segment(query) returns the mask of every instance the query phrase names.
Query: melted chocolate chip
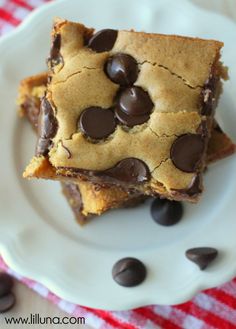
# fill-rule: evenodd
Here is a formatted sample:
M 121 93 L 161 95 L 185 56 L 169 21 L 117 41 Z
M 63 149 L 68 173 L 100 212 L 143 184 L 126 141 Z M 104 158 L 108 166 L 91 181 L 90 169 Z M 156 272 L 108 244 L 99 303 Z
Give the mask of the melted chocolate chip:
M 198 175 L 194 177 L 189 188 L 186 191 L 185 189 L 185 193 L 189 195 L 189 196 L 193 196 L 198 194 L 202 192 L 201 184 L 201 180 L 199 175 Z
M 92 36 L 88 43 L 88 47 L 94 51 L 99 52 L 97 53 L 108 51 L 110 51 L 113 47 L 115 43 L 117 38 L 118 32 L 117 30 L 109 29 L 105 29 L 99 31 Z
M 91 107 L 86 109 L 81 113 L 79 121 L 79 126 L 82 132 L 87 136 L 93 139 L 102 139 L 107 137 L 115 131 L 116 126 L 116 122 L 113 111 L 110 109 L 105 109 L 98 107 Z
M 36 155 L 39 156 L 41 155 L 46 156 L 48 153 L 52 145 L 52 141 L 50 139 L 46 139 L 39 137 L 36 147 Z
M 138 116 L 134 116 L 128 115 L 124 112 L 117 106 L 115 109 L 115 113 L 116 117 L 119 121 L 121 123 L 129 127 L 133 127 L 137 125 L 140 125 L 148 121 L 150 117 L 150 115 L 148 114 Z
M 105 66 L 105 71 L 107 75 L 113 82 L 118 84 L 122 86 L 131 86 L 137 79 L 139 70 L 138 69 L 138 65 L 135 59 L 131 56 L 126 54 L 120 53 L 119 53 L 109 58 Z
M 38 123 L 38 132 L 39 136 L 46 139 L 48 138 L 52 138 L 56 135 L 58 127 L 57 121 L 54 115 L 53 109 L 52 109 L 51 105 L 48 100 L 44 97 L 42 100 L 41 105 Z
M 123 92 L 122 91 L 118 100 L 118 104 L 121 110 L 126 114 L 132 116 L 141 116 L 150 114 L 154 106 L 150 97 L 149 94 L 140 87 L 135 86 L 125 89 Z
M 57 119 L 55 118 L 53 110 L 48 100 L 44 97 L 42 100 L 41 105 L 40 112 L 38 120 L 38 133 L 39 137 L 36 149 L 36 154 L 39 155 L 46 155 L 48 152 L 52 143 L 51 138 L 55 137 L 58 127 Z
M 175 191 L 179 194 L 187 195 L 191 197 L 192 197 L 201 193 L 202 193 L 202 186 L 200 175 L 195 175 L 197 176 L 194 176 L 191 183 L 189 187 L 185 189 L 183 189 L 173 190 Z
M 143 263 L 137 259 L 129 257 L 120 260 L 113 266 L 112 273 L 113 278 L 119 285 L 127 287 L 131 287 L 136 286 L 143 282 L 145 280 L 147 272 L 145 267 Z
M 10 292 L 12 288 L 14 283 L 12 277 L 6 273 L 0 273 L 0 297 L 2 297 L 7 294 L 10 293 Z
M 201 247 L 199 248 L 193 248 L 186 251 L 186 257 L 191 261 L 198 265 L 201 270 L 203 270 L 217 257 L 218 253 L 218 251 L 214 248 L 205 247 Z
M 202 107 L 201 114 L 203 115 L 210 116 L 213 112 L 215 108 L 216 105 L 215 98 L 216 87 L 219 80 L 219 79 L 217 76 L 211 75 L 209 79 L 206 82 L 202 91 Z
M 52 67 L 59 64 L 59 63 L 63 62 L 63 61 L 62 57 L 60 53 L 61 45 L 61 36 L 60 34 L 56 34 L 54 37 L 52 44 L 51 50 L 50 53 L 49 61 L 50 61 Z
M 0 313 L 3 313 L 9 310 L 14 306 L 15 302 L 15 295 L 12 293 L 8 293 L 8 294 L 3 296 L 3 297 L 0 298 Z
M 113 178 L 119 181 L 120 181 L 133 184 L 142 183 L 148 181 L 150 178 L 150 173 L 149 169 L 146 164 L 142 161 L 138 159 L 134 158 L 126 158 L 118 163 L 117 165 L 112 168 L 109 169 L 102 172 L 98 172 L 97 175 L 105 175 Z
M 159 224 L 165 226 L 170 226 L 174 225 L 180 221 L 183 215 L 183 207 L 182 203 L 165 199 L 161 199 L 157 198 L 153 202 L 151 206 L 151 214 L 154 221 Z
M 63 192 L 69 202 L 72 209 L 78 222 L 81 224 L 85 223 L 87 219 L 91 218 L 90 214 L 86 215 L 86 217 L 83 213 L 83 200 L 80 191 L 79 186 L 76 184 L 68 182 L 67 183 L 63 182 L 62 184 L 63 190 Z
M 185 134 L 180 136 L 176 139 L 172 145 L 170 153 L 171 160 L 177 168 L 185 172 L 191 173 L 196 171 L 201 162 L 205 146 L 204 139 L 198 134 Z

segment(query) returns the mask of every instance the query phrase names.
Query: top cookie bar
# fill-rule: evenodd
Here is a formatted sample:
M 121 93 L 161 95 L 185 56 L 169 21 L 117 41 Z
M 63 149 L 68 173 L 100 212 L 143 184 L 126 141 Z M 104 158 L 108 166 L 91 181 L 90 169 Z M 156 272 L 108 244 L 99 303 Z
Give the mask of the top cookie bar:
M 196 201 L 202 189 L 201 182 L 201 174 L 205 165 L 207 147 L 214 115 L 214 111 L 220 91 L 221 79 L 226 74 L 219 60 L 222 43 L 217 41 L 168 35 L 152 34 L 130 31 L 103 30 L 96 33 L 83 25 L 62 20 L 57 20 L 54 26 L 52 36 L 52 49 L 48 60 L 50 76 L 46 95 L 42 102 L 39 126 L 39 137 L 37 147 L 37 153 L 24 173 L 25 177 L 38 177 L 58 179 L 70 179 L 75 182 L 82 179 L 121 185 L 132 186 L 147 194 L 158 194 L 170 199 Z

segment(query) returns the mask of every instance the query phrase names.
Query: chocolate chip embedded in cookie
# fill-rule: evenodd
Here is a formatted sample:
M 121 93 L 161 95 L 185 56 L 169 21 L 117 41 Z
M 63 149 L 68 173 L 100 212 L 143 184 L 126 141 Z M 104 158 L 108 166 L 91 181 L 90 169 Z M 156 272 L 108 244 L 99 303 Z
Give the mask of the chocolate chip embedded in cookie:
M 127 182 L 125 183 L 133 184 L 142 183 L 148 181 L 150 178 L 150 173 L 149 169 L 145 163 L 139 159 L 133 158 L 128 158 L 121 161 L 115 166 L 112 168 L 108 169 L 101 173 L 101 175 L 105 175 L 122 182 Z
M 176 193 L 176 195 L 186 195 L 192 197 L 201 193 L 202 191 L 202 181 L 199 174 L 198 174 L 194 176 L 189 186 L 188 187 L 184 189 L 174 190 Z
M 131 86 L 137 79 L 139 70 L 137 61 L 131 56 L 127 54 L 121 53 L 119 53 L 109 58 L 105 65 L 105 71 L 107 75 L 113 82 L 118 84 L 122 86 Z
M 128 115 L 133 116 L 137 116 L 150 114 L 154 106 L 149 94 L 140 87 L 134 86 L 135 87 L 128 88 L 123 91 L 120 95 L 118 101 L 118 105 L 122 111 Z
M 113 111 L 110 109 L 105 109 L 97 107 L 91 107 L 86 109 L 81 113 L 79 121 L 79 126 L 81 130 L 86 136 L 91 138 L 94 139 L 102 139 L 107 137 L 115 131 L 116 126 L 116 122 Z
M 140 125 L 148 121 L 151 115 L 147 114 L 137 116 L 129 115 L 122 111 L 120 107 L 118 106 L 116 106 L 115 111 L 116 118 L 118 119 L 120 123 L 127 126 L 131 128 L 137 125 Z
M 216 88 L 218 84 L 218 78 L 212 75 L 210 75 L 210 76 L 207 80 L 202 91 L 202 107 L 201 114 L 204 115 L 209 116 L 211 115 L 215 108 L 216 102 L 216 98 L 215 94 L 216 92 Z
M 99 31 L 92 36 L 88 43 L 88 47 L 94 51 L 99 53 L 101 52 L 110 51 L 113 47 L 115 43 L 117 38 L 118 32 L 117 30 L 109 29 L 105 29 L 100 31 Z
M 44 97 L 41 103 L 40 114 L 39 113 L 38 126 L 38 131 L 39 139 L 36 148 L 36 154 L 39 155 L 45 155 L 47 154 L 52 143 L 51 140 L 56 135 L 58 127 L 57 119 L 55 118 L 53 109 L 52 109 L 51 105 L 48 100 Z
M 185 172 L 191 173 L 196 171 L 202 159 L 203 154 L 205 146 L 204 139 L 198 134 L 185 134 L 178 137 L 171 146 L 170 155 L 172 161 L 177 168 Z

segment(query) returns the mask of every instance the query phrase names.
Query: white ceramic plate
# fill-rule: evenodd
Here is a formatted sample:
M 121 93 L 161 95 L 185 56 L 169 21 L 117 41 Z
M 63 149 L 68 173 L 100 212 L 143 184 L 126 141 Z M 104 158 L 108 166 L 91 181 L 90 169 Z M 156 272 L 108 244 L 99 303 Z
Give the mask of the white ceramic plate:
M 45 285 L 55 293 L 71 302 L 92 307 L 117 310 L 128 309 L 149 304 L 175 304 L 190 299 L 197 291 L 220 284 L 228 280 L 236 274 L 236 201 L 236 156 L 232 157 L 218 163 L 210 168 L 205 177 L 206 192 L 198 205 L 186 205 L 184 219 L 176 226 L 167 228 L 156 225 L 150 217 L 148 204 L 135 209 L 111 211 L 82 229 L 77 225 L 67 204 L 60 192 L 59 183 L 41 181 L 26 181 L 21 178 L 23 169 L 33 154 L 35 138 L 28 124 L 19 120 L 16 115 L 15 102 L 18 84 L 21 79 L 44 69 L 49 47 L 49 33 L 53 16 L 59 16 L 83 22 L 98 29 L 106 27 L 143 30 L 152 32 L 171 33 L 219 39 L 225 41 L 225 50 L 222 58 L 230 68 L 231 81 L 225 84 L 225 91 L 220 104 L 219 119 L 223 124 L 224 129 L 236 140 L 236 99 L 235 88 L 236 82 L 235 47 L 236 25 L 229 20 L 218 15 L 200 10 L 184 1 L 128 0 L 64 0 L 54 2 L 35 12 L 13 33 L 0 41 L 0 127 L 1 153 L 0 190 L 0 250 L 6 262 L 16 271 Z M 134 288 L 123 288 L 114 282 L 111 275 L 111 268 L 119 258 L 132 256 L 142 260 L 148 268 L 148 277 L 144 283 Z M 207 270 L 202 272 L 184 257 L 185 249 L 198 246 L 209 246 L 218 248 L 222 256 Z

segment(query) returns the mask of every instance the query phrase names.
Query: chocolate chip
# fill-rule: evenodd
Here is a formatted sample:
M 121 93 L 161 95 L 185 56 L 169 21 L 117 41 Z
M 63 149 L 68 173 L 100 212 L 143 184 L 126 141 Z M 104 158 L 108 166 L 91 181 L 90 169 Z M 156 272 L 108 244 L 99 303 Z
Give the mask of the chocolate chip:
M 126 158 L 118 163 L 117 165 L 100 173 L 98 171 L 97 175 L 105 175 L 113 178 L 120 181 L 133 184 L 142 183 L 148 181 L 150 178 L 150 173 L 149 169 L 146 164 L 142 161 L 138 159 L 134 158 Z
M 148 121 L 150 117 L 150 115 L 148 114 L 138 116 L 134 116 L 128 115 L 124 112 L 117 106 L 115 109 L 115 113 L 116 117 L 122 124 L 127 126 L 129 127 L 133 127 L 137 125 L 140 125 Z
M 126 54 L 120 53 L 117 54 L 109 58 L 105 66 L 105 71 L 107 75 L 113 82 L 118 84 L 122 86 L 131 86 L 137 79 L 139 70 L 138 69 L 138 65 L 135 59 L 131 56 Z
M 140 87 L 135 86 L 125 89 L 123 92 L 122 91 L 118 100 L 118 104 L 121 110 L 128 115 L 137 116 L 145 115 L 150 114 L 154 106 L 150 97 L 149 94 Z
M 196 171 L 201 162 L 205 146 L 204 143 L 204 139 L 198 134 L 185 134 L 178 137 L 174 142 L 171 148 L 170 152 L 170 156 L 172 161 L 177 168 L 185 172 L 191 173 Z
M 137 285 L 143 282 L 146 277 L 146 269 L 143 263 L 137 259 L 129 257 L 120 260 L 113 266 L 112 273 L 113 279 L 120 285 L 127 287 L 132 287 Z
M 193 248 L 186 251 L 186 257 L 191 261 L 197 264 L 201 270 L 203 270 L 217 257 L 218 253 L 218 252 L 215 248 L 205 247 L 201 247 L 199 248 Z
M 206 82 L 202 91 L 202 107 L 201 114 L 204 115 L 208 116 L 212 114 L 214 110 L 216 105 L 215 98 L 216 87 L 219 80 L 218 76 L 210 75 L 209 79 Z
M 52 67 L 56 65 L 57 65 L 63 61 L 62 57 L 60 53 L 61 45 L 61 36 L 60 34 L 56 34 L 54 37 L 53 42 L 52 40 L 52 45 L 50 53 L 49 61 Z
M 81 113 L 79 121 L 79 126 L 82 132 L 87 136 L 93 139 L 102 139 L 107 137 L 115 131 L 116 126 L 116 122 L 113 111 L 110 109 L 106 109 L 98 107 L 91 107 L 86 109 Z
M 88 43 L 88 47 L 94 51 L 99 52 L 97 53 L 108 51 L 110 51 L 113 47 L 115 43 L 117 38 L 118 32 L 117 30 L 109 29 L 105 29 L 99 31 L 92 36 Z
M 12 277 L 6 273 L 0 273 L 0 297 L 1 297 L 7 294 L 11 291 L 12 288 L 14 283 Z
M 41 103 L 40 112 L 38 120 L 38 133 L 39 137 L 38 142 L 36 148 L 36 154 L 39 155 L 45 155 L 47 154 L 49 150 L 51 145 L 52 145 L 51 138 L 55 137 L 58 127 L 57 119 L 55 118 L 53 110 L 48 100 L 44 97 Z
M 56 135 L 58 127 L 57 121 L 54 115 L 53 109 L 52 109 L 51 105 L 48 100 L 44 97 L 42 100 L 41 105 L 38 123 L 38 135 L 42 138 L 49 139 L 47 138 L 52 138 Z
M 203 120 L 200 124 L 198 128 L 197 129 L 197 134 L 199 134 L 203 137 L 201 138 L 207 138 L 208 136 L 208 124 L 207 120 Z
M 198 175 L 194 177 L 192 181 L 190 186 L 189 187 L 186 191 L 186 194 L 190 195 L 188 196 L 193 196 L 198 194 L 202 192 L 201 184 L 201 180 L 199 175 Z
M 15 295 L 12 293 L 8 293 L 8 294 L 0 298 L 0 313 L 3 313 L 9 310 L 14 306 L 15 302 Z
M 156 198 L 153 202 L 151 206 L 151 214 L 154 221 L 159 224 L 165 226 L 170 226 L 174 225 L 180 221 L 183 215 L 183 207 L 182 203 L 175 201 L 171 201 L 166 199 L 162 199 Z
M 50 139 L 46 139 L 39 137 L 38 142 L 37 140 L 36 151 L 36 155 L 38 156 L 43 155 L 41 156 L 46 156 L 48 153 L 52 145 L 52 141 Z

